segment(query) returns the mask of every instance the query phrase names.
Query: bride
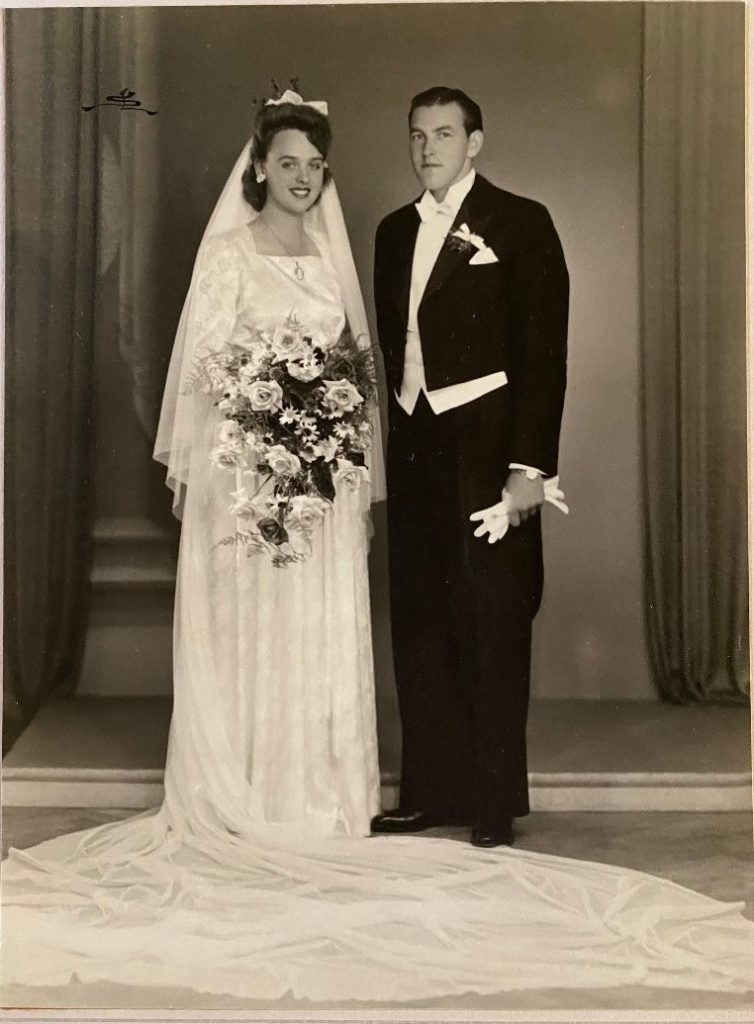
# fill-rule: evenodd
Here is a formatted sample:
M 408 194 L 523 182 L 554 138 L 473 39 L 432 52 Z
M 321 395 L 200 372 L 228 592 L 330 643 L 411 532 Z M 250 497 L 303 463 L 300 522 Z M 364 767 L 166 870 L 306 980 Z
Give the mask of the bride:
M 175 611 L 174 703 L 162 806 L 124 821 L 56 838 L 29 850 L 12 850 L 2 872 L 4 984 L 55 987 L 74 980 L 176 988 L 261 1001 L 291 996 L 316 1001 L 360 1000 L 381 1003 L 530 988 L 593 988 L 632 984 L 739 992 L 754 989 L 753 925 L 731 906 L 638 872 L 511 849 L 477 850 L 447 838 L 368 837 L 379 795 L 367 566 L 369 504 L 384 497 L 378 415 L 371 400 L 371 451 L 308 531 L 298 552 L 287 531 L 253 532 L 245 515 L 253 498 L 280 512 L 260 450 L 240 453 L 232 387 L 219 395 L 195 385 L 206 365 L 219 366 L 229 351 L 244 352 L 251 365 L 282 324 L 299 324 L 318 340 L 319 357 L 349 336 L 355 352 L 369 349 L 367 322 L 342 215 L 327 163 L 330 130 L 326 107 L 290 91 L 262 106 L 251 147 L 244 147 L 202 239 L 169 370 L 155 455 L 165 463 L 182 529 Z
M 169 371 L 155 453 L 166 466 L 183 521 L 176 601 L 174 652 L 175 700 L 165 781 L 165 814 L 173 826 L 191 832 L 208 827 L 244 835 L 251 825 L 296 829 L 299 835 L 369 835 L 369 821 L 379 807 L 379 788 L 367 568 L 367 519 L 370 500 L 384 499 L 384 476 L 379 457 L 372 459 L 371 493 L 365 481 L 357 491 L 340 486 L 332 508 L 312 530 L 309 557 L 282 569 L 266 553 L 250 555 L 246 547 L 217 544 L 237 532 L 232 496 L 243 481 L 248 495 L 258 491 L 265 478 L 252 472 L 241 475 L 211 462 L 211 448 L 229 422 L 210 394 L 185 388 L 198 364 L 234 345 L 253 350 L 261 332 L 270 335 L 292 318 L 321 340 L 323 348 L 335 343 L 348 325 L 355 344 L 369 345 L 366 316 L 337 197 L 326 162 L 331 132 L 326 114 L 291 92 L 263 107 L 252 143 L 253 160 L 246 149 L 234 170 L 202 240 Z M 373 451 L 381 456 L 377 416 L 372 415 Z

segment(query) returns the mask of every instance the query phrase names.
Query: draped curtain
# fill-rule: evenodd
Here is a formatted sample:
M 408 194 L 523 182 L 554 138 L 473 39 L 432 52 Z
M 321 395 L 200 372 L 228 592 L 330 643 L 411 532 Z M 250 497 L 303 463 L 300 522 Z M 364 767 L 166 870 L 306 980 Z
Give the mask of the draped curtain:
M 49 694 L 73 689 L 83 650 L 88 606 L 91 544 L 93 404 L 92 378 L 96 293 L 96 259 L 98 119 L 82 114 L 81 106 L 95 102 L 98 86 L 98 11 L 85 9 L 5 10 L 7 71 L 6 280 L 4 702 L 6 722 L 27 722 Z
M 82 110 L 126 88 L 149 110 L 158 109 L 155 16 L 154 9 L 80 9 L 8 10 L 5 17 L 7 85 L 7 194 L 5 548 L 5 703 L 6 739 L 19 731 L 49 695 L 73 693 L 82 661 L 89 609 L 96 470 L 94 455 L 97 366 L 106 365 L 111 345 L 116 347 L 129 372 L 132 400 L 143 427 L 145 460 L 149 458 L 159 404 L 160 372 L 155 372 L 154 321 L 159 282 L 152 241 L 158 198 L 157 115 L 111 105 Z
M 107 70 L 107 82 L 134 91 L 144 111 L 101 111 L 101 181 L 99 271 L 107 297 L 105 301 L 118 348 L 131 380 L 131 400 L 149 446 L 147 453 L 150 459 L 164 383 L 161 344 L 165 330 L 161 322 L 161 278 L 156 243 L 160 188 L 159 9 L 134 7 L 126 9 L 104 9 L 100 15 L 102 61 Z M 171 322 L 168 341 L 172 341 L 173 326 Z
M 660 696 L 671 701 L 745 702 L 748 689 L 747 535 L 744 160 L 744 5 L 709 3 L 651 3 L 645 5 L 643 173 L 643 266 L 642 423 L 647 627 L 652 668 Z

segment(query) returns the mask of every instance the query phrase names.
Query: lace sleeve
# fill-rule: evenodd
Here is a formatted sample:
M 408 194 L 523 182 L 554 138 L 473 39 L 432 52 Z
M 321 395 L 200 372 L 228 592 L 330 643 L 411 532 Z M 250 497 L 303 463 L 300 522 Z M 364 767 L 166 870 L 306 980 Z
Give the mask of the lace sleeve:
M 197 360 L 221 349 L 231 339 L 236 322 L 240 287 L 241 260 L 231 238 L 227 234 L 209 237 L 201 245 L 176 335 L 164 392 L 160 419 L 153 456 L 167 467 L 167 485 L 175 492 L 174 512 L 179 515 L 188 481 L 194 435 L 194 397 L 191 387 Z
M 217 236 L 208 240 L 198 266 L 188 326 L 187 348 L 192 352 L 192 361 L 219 350 L 228 343 L 233 333 L 237 317 L 239 290 L 240 266 L 238 255 L 225 236 Z

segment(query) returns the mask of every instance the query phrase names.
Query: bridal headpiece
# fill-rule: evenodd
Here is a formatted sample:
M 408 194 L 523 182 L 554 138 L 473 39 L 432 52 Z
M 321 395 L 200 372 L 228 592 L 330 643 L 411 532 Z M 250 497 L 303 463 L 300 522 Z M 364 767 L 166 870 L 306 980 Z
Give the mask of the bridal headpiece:
M 271 79 L 272 87 L 272 96 L 262 101 L 261 105 L 266 106 L 288 104 L 311 107 L 327 118 L 329 109 L 326 101 L 316 100 L 304 100 L 298 89 L 298 77 L 290 79 L 290 87 L 283 91 L 275 80 Z
M 279 105 L 287 103 L 295 105 L 312 107 L 324 116 L 328 116 L 328 104 L 324 101 L 312 101 L 304 100 L 300 94 L 289 89 L 284 92 L 279 99 L 268 99 L 265 105 Z

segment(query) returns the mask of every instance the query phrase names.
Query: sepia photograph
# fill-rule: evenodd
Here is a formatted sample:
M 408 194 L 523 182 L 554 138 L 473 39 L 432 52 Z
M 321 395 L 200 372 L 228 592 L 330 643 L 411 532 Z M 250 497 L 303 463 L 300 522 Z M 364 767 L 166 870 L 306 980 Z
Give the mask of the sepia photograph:
M 2 4 L 4 206 L 2 853 L 0 868 L 0 1019 L 7 1020 L 281 1021 L 754 1020 L 754 874 L 747 441 L 747 4 L 741 0 L 88 4 Z

